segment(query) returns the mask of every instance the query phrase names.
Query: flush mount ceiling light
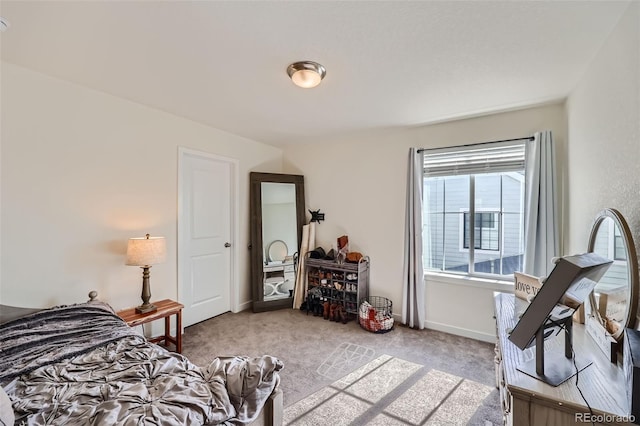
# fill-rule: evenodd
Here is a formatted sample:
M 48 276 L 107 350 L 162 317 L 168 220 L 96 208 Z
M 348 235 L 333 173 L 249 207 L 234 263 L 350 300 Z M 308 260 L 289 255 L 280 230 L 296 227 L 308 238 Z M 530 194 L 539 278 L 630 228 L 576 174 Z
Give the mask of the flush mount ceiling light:
M 293 83 L 302 88 L 313 88 L 319 84 L 326 74 L 326 69 L 320 64 L 310 61 L 303 61 L 299 62 L 295 62 L 287 67 L 287 72 Z

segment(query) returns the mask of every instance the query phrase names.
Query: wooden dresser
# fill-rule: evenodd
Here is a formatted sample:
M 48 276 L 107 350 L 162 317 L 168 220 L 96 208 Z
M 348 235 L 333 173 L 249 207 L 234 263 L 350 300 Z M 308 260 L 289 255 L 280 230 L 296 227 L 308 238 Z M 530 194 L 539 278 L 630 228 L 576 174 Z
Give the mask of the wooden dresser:
M 508 339 L 508 334 L 515 326 L 517 320 L 515 303 L 526 303 L 515 298 L 513 294 L 495 293 L 495 314 L 497 330 L 496 357 L 495 356 L 497 383 L 500 393 L 505 425 L 524 426 L 545 425 L 549 426 L 594 424 L 599 425 L 629 425 L 630 406 L 627 400 L 625 379 L 622 366 L 611 363 L 585 332 L 584 327 L 580 324 L 574 324 L 574 350 L 580 357 L 591 359 L 594 363 L 579 373 L 578 384 L 593 411 L 592 416 L 576 385 L 576 376 L 571 378 L 556 388 L 517 370 L 519 363 L 535 357 L 535 347 L 522 351 Z M 562 334 L 545 341 L 545 351 L 557 351 L 564 354 L 564 335 Z M 518 306 L 520 314 L 526 305 Z

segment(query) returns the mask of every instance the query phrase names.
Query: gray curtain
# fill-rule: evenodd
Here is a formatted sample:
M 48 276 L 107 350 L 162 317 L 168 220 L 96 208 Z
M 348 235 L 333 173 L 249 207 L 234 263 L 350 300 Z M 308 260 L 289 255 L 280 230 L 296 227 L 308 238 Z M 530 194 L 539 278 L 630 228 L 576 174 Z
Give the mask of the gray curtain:
M 410 148 L 409 155 L 406 203 L 405 232 L 403 281 L 402 322 L 412 328 L 424 329 L 425 317 L 425 285 L 424 281 L 422 236 L 423 186 L 423 154 L 415 148 Z
M 527 142 L 526 153 L 525 180 L 526 184 L 525 197 L 525 244 L 523 268 L 525 273 L 540 277 L 546 277 L 550 272 L 553 266 L 551 259 L 559 254 L 559 222 L 555 152 L 551 131 L 537 132 L 532 141 Z

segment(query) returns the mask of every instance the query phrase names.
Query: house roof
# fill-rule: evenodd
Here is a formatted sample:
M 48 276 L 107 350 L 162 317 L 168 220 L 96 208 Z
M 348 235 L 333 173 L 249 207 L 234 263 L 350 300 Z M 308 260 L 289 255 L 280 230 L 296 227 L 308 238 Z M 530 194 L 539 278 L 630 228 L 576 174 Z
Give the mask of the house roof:
M 251 139 L 276 145 L 318 141 L 348 132 L 419 125 L 556 101 L 566 98 L 631 1 L 317 1 L 105 1 L 1 1 L 0 15 L 10 23 L 10 29 L 0 34 L 2 60 L 165 111 Z M 315 89 L 301 89 L 290 83 L 285 67 L 298 60 L 313 60 L 326 66 L 327 78 Z

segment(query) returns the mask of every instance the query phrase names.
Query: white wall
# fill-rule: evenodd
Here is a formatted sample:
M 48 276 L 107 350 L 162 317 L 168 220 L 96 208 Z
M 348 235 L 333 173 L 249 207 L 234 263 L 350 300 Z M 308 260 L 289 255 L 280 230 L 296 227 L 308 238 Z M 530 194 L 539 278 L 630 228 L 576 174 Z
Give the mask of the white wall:
M 630 225 L 638 252 L 640 254 L 640 3 L 634 2 L 594 59 L 578 85 L 572 92 L 567 101 L 568 131 L 568 230 L 566 243 L 568 253 L 576 253 L 586 250 L 593 219 L 600 210 L 610 207 L 620 210 Z
M 567 109 L 569 136 L 568 151 L 569 155 L 568 170 L 568 221 L 567 248 L 570 253 L 580 252 L 586 250 L 593 220 L 600 210 L 609 207 L 619 210 L 628 222 L 635 242 L 636 252 L 640 254 L 640 3 L 633 2 L 615 29 L 596 56 L 578 85 L 568 98 Z
M 39 307 L 84 301 L 89 290 L 94 289 L 116 309 L 139 305 L 141 289 L 141 269 L 124 265 L 127 238 L 147 234 L 167 237 L 168 262 L 151 269 L 151 287 L 154 300 L 177 297 L 176 243 L 177 223 L 177 153 L 180 146 L 237 159 L 239 163 L 239 228 L 240 241 L 236 242 L 239 266 L 240 301 L 246 308 L 251 296 L 248 273 L 248 171 L 277 172 L 281 170 L 282 154 L 280 149 L 242 138 L 137 104 L 49 77 L 8 63 L 2 63 L 1 100 L 1 252 L 0 301 L 5 304 Z
M 3 63 L 1 87 L 2 110 L 0 228 L 0 302 L 9 304 L 40 306 L 84 300 L 89 289 L 96 289 L 117 308 L 139 303 L 140 271 L 122 264 L 127 238 L 148 232 L 168 237 L 170 262 L 152 269 L 153 298 L 177 297 L 175 259 L 177 146 L 183 146 L 239 159 L 240 163 L 240 226 L 240 245 L 245 248 L 248 240 L 248 171 L 280 171 L 282 151 L 164 113 Z M 307 208 L 326 212 L 326 221 L 318 226 L 318 244 L 328 249 L 339 235 L 349 234 L 352 248 L 372 257 L 371 293 L 391 298 L 400 313 L 406 168 L 409 146 L 434 147 L 526 136 L 543 129 L 552 129 L 557 143 L 563 187 L 564 254 L 584 251 L 593 216 L 604 207 L 616 207 L 627 217 L 638 245 L 640 238 L 640 43 L 640 4 L 632 5 L 569 97 L 566 112 L 563 103 L 403 130 L 387 130 L 343 137 L 318 145 L 298 145 L 285 148 L 284 172 L 305 174 Z M 430 279 L 427 285 L 427 326 L 487 340 L 494 338 L 490 284 L 464 283 L 460 284 Z M 241 300 L 249 300 L 247 252 L 240 250 Z
M 552 129 L 558 148 L 558 161 L 562 186 L 563 254 L 585 252 L 593 217 L 604 207 L 616 207 L 627 217 L 640 253 L 640 3 L 634 2 L 589 66 L 580 82 L 570 95 L 566 107 L 560 104 L 399 131 L 384 131 L 334 140 L 318 146 L 292 146 L 285 149 L 285 171 L 305 174 L 308 208 L 324 210 L 327 220 L 318 227 L 318 243 L 328 247 L 339 234 L 348 233 L 354 248 L 372 257 L 371 293 L 391 298 L 399 306 L 402 296 L 401 283 L 402 273 L 404 206 L 407 153 L 410 146 L 433 147 L 524 136 L 543 129 Z M 491 298 L 494 285 L 427 279 L 427 327 L 492 341 L 494 333 Z
M 360 251 L 371 258 L 371 277 L 370 294 L 387 297 L 394 301 L 394 313 L 399 314 L 402 296 L 403 234 L 404 227 L 406 181 L 409 146 L 436 147 L 529 136 L 540 130 L 551 129 L 557 142 L 560 164 L 564 158 L 566 135 L 566 122 L 564 106 L 562 103 L 404 130 L 389 130 L 350 136 L 320 144 L 287 146 L 284 150 L 284 172 L 305 174 L 307 209 L 319 209 L 326 214 L 326 221 L 317 226 L 317 244 L 329 249 L 339 235 L 349 234 L 351 250 Z M 460 285 L 433 279 L 427 279 L 427 327 L 491 341 L 495 333 L 492 302 L 492 290 L 496 286 L 465 282 Z

